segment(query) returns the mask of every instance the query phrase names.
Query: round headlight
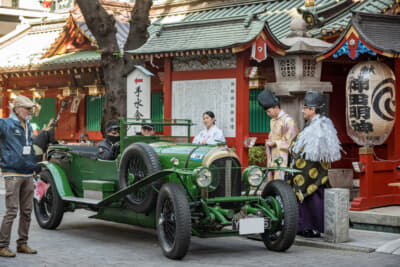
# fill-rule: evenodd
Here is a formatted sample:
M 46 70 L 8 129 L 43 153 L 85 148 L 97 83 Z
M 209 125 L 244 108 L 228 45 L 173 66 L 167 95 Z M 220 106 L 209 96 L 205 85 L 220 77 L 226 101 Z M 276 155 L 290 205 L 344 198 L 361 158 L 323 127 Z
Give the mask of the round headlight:
M 247 182 L 249 185 L 254 187 L 258 186 L 262 183 L 263 179 L 263 174 L 262 170 L 259 167 L 253 166 L 251 167 L 250 167 L 245 170 L 244 177 Z
M 177 158 L 173 157 L 174 158 L 171 158 L 170 162 L 174 165 L 172 166 L 176 166 L 175 167 L 179 165 L 179 160 Z
M 262 169 L 256 168 L 252 168 L 254 169 L 250 170 L 248 178 L 249 183 L 253 186 L 257 186 L 262 183 L 263 174 L 261 170 Z
M 206 168 L 203 168 L 199 170 L 196 175 L 196 181 L 197 185 L 201 188 L 206 188 L 210 185 L 212 181 L 211 172 L 210 170 Z

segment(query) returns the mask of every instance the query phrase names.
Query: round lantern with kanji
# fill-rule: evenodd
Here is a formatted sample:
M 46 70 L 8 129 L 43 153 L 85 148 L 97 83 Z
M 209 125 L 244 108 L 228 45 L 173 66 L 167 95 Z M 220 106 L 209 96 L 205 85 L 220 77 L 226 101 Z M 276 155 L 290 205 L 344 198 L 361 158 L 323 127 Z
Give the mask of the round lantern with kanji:
M 350 71 L 347 77 L 346 88 L 346 122 L 347 134 L 352 138 L 354 142 L 361 146 L 371 146 L 383 144 L 391 133 L 395 120 L 396 97 L 395 84 L 395 76 L 390 68 L 384 63 L 373 61 L 369 61 L 360 63 L 353 67 Z

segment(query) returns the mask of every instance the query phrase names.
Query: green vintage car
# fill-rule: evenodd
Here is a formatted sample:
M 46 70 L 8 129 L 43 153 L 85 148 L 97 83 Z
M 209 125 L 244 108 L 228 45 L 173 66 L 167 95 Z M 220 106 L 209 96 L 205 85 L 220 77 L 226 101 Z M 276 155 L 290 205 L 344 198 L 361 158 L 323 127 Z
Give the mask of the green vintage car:
M 97 159 L 97 147 L 93 145 L 53 145 L 48 150 L 48 161 L 41 162 L 40 180 L 50 186 L 42 198 L 34 201 L 34 211 L 39 225 L 46 229 L 54 229 L 58 227 L 65 212 L 81 208 L 89 209 L 97 212 L 92 218 L 102 219 L 156 229 L 160 246 L 165 256 L 172 259 L 182 259 L 188 251 L 192 234 L 200 238 L 260 234 L 266 248 L 276 251 L 285 251 L 293 244 L 297 230 L 298 216 L 296 199 L 291 187 L 285 182 L 276 180 L 268 183 L 259 195 L 257 193 L 268 169 L 255 166 L 242 167 L 236 154 L 224 144 L 218 145 L 200 145 L 190 144 L 190 130 L 191 122 L 187 120 L 165 120 L 152 123 L 169 127 L 187 127 L 187 137 L 178 139 L 185 142 L 178 143 L 176 138 L 160 136 L 129 136 L 125 134 L 129 128 L 140 123 L 135 120 L 121 119 L 120 155 L 114 162 Z M 276 167 L 286 171 L 295 171 L 291 169 Z

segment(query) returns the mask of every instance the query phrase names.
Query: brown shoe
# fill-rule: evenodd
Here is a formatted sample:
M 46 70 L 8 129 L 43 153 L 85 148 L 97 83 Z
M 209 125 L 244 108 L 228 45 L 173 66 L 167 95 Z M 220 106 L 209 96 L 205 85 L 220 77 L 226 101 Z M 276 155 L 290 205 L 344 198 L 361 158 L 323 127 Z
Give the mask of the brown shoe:
M 14 257 L 17 255 L 11 251 L 8 247 L 3 247 L 5 248 L 1 248 L 0 251 L 0 256 L 3 257 Z
M 17 247 L 17 252 L 20 253 L 32 254 L 36 254 L 37 252 L 37 251 L 32 249 L 26 244 L 22 244 L 22 245 Z

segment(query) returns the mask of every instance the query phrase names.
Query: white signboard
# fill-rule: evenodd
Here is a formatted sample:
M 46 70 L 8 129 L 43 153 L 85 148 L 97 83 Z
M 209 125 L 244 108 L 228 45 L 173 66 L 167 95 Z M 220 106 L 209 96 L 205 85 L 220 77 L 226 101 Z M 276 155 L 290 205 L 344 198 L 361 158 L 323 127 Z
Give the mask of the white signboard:
M 145 69 L 141 67 L 138 67 L 128 75 L 127 80 L 127 118 L 134 118 L 140 121 L 144 118 L 151 118 L 151 74 Z M 128 128 L 127 135 L 135 135 L 136 132 L 140 132 L 141 125 Z
M 202 120 L 202 114 L 206 111 L 211 111 L 215 113 L 217 127 L 221 129 L 226 137 L 235 137 L 236 129 L 236 79 L 205 79 L 207 80 L 172 81 L 172 118 L 181 119 L 191 119 L 196 125 L 191 128 L 192 137 L 205 128 Z M 186 136 L 186 127 L 172 127 L 172 135 L 177 136 Z

